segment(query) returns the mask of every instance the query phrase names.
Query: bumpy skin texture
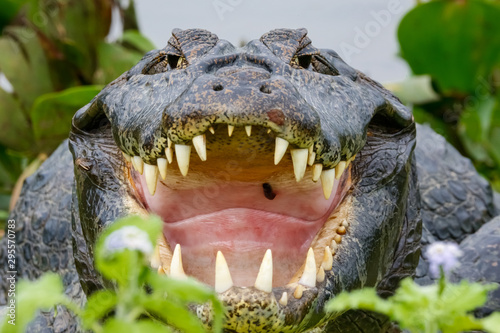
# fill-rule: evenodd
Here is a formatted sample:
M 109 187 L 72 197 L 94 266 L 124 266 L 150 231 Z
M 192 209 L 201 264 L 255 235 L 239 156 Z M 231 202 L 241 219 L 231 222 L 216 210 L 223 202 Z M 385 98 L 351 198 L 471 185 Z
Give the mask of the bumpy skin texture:
M 36 279 L 45 272 L 57 272 L 62 278 L 66 294 L 78 303 L 83 304 L 86 298 L 79 283 L 79 277 L 76 271 L 73 257 L 71 223 L 71 201 L 74 178 L 72 173 L 73 161 L 66 142 L 61 145 L 36 173 L 25 181 L 21 195 L 10 218 L 16 221 L 16 264 L 18 278 L 31 279 Z M 54 311 L 43 312 L 28 328 L 28 332 L 74 332 L 78 330 L 73 314 L 63 307 L 58 306 L 58 314 L 54 317 Z M 4 272 L 8 271 L 6 253 L 7 246 L 5 238 L 0 243 L 0 257 L 2 261 L 2 277 L 0 281 L 0 304 L 5 305 L 7 301 L 7 282 L 3 277 Z
M 470 160 L 463 157 L 442 137 L 434 132 L 427 126 L 418 126 L 417 137 L 418 144 L 415 152 L 416 156 L 422 206 L 421 212 L 423 223 L 422 243 L 424 247 L 432 242 L 440 240 L 447 240 L 460 243 L 469 235 L 476 233 L 479 228 L 499 213 L 493 203 L 493 192 L 486 180 L 477 174 Z M 432 282 L 432 278 L 428 274 L 428 266 L 424 257 L 417 268 L 416 277 L 417 281 L 422 284 L 428 284 Z
M 140 63 L 109 85 L 89 104 L 76 113 L 69 142 L 74 164 L 65 143 L 25 184 L 22 196 L 12 216 L 18 221 L 19 277 L 36 278 L 44 271 L 54 270 L 64 275 L 67 295 L 81 302 L 95 290 L 111 286 L 98 275 L 93 266 L 93 244 L 100 231 L 120 216 L 145 211 L 129 185 L 129 173 L 120 151 L 141 157 L 145 162 L 154 163 L 164 150 L 167 136 L 176 144 L 185 144 L 213 124 L 253 125 L 268 128 L 297 148 L 306 148 L 313 143 L 317 160 L 327 168 L 358 153 L 352 171 L 354 185 L 350 193 L 349 229 L 334 259 L 334 269 L 327 272 L 324 282 L 308 290 L 300 300 L 283 309 L 288 331 L 302 332 L 322 321 L 324 303 L 340 291 L 374 285 L 382 296 L 390 296 L 402 278 L 414 275 L 420 254 L 420 237 L 424 245 L 439 239 L 463 240 L 461 247 L 470 253 L 486 253 L 497 239 L 498 220 L 484 224 L 496 214 L 490 187 L 477 176 L 470 163 L 464 159 L 439 136 L 427 128 L 418 127 L 418 138 L 409 112 L 397 99 L 375 82 L 348 66 L 332 50 L 320 50 L 313 47 L 304 29 L 271 31 L 240 50 L 206 30 L 174 30 L 167 47 L 147 54 Z M 362 311 L 348 311 L 311 332 L 383 332 L 395 329 L 386 317 Z M 459 270 L 456 277 L 498 282 L 498 266 L 492 257 L 463 256 L 464 265 L 478 265 L 477 271 Z M 76 330 L 76 324 L 70 314 L 61 309 L 55 319 L 50 313 L 40 315 L 32 325 L 32 331 L 54 332 Z M 421 258 L 417 276 L 422 283 L 428 283 L 425 258 Z M 7 287 L 3 278 L 0 284 L 0 304 L 5 304 Z M 493 295 L 486 311 L 498 308 L 498 295 Z M 0 260 L 6 262 L 4 239 L 0 244 Z M 300 65 L 309 55 L 312 66 Z M 218 85 L 227 88 L 222 95 Z

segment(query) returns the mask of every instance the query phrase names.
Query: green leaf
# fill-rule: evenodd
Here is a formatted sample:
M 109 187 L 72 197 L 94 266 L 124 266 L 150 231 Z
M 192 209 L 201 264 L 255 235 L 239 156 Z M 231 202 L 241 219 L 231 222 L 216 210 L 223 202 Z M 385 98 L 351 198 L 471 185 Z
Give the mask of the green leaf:
M 8 25 L 17 14 L 19 10 L 28 0 L 0 0 L 0 32 L 2 31 L 4 27 Z
M 156 317 L 162 318 L 168 324 L 184 332 L 197 333 L 205 333 L 205 330 L 197 316 L 189 311 L 186 305 L 172 301 L 167 298 L 154 297 L 149 297 L 141 302 L 142 304 L 149 313 Z
M 80 87 L 70 88 L 61 92 L 46 94 L 39 97 L 34 104 L 31 111 L 31 115 L 33 130 L 36 142 L 39 146 L 41 152 L 51 153 L 63 140 L 67 138 L 71 127 L 71 119 L 76 111 L 91 101 L 93 97 L 98 94 L 102 87 L 98 86 L 82 86 Z
M 136 30 L 126 30 L 121 38 L 122 43 L 126 46 L 129 45 L 139 52 L 144 53 L 148 52 L 156 48 L 151 41 L 146 37 Z
M 13 95 L 6 92 L 0 88 L 0 144 L 10 149 L 20 151 L 28 151 L 33 147 L 34 143 L 32 131 L 31 127 L 25 115 L 18 102 Z
M 0 184 L 2 192 L 10 193 L 17 180 L 21 174 L 23 170 L 23 166 L 25 159 L 20 157 L 9 154 L 5 146 L 0 145 Z M 1 207 L 8 209 L 8 205 Z
M 45 310 L 49 310 L 58 304 L 66 301 L 63 290 L 63 286 L 60 276 L 50 273 L 43 275 L 38 281 L 30 281 L 22 280 L 17 284 L 16 307 L 16 325 L 11 325 L 6 322 L 10 319 L 7 315 L 1 331 L 5 333 L 22 332 L 26 332 L 26 327 L 34 317 L 37 310 L 41 309 Z M 8 278 L 5 274 L 3 278 Z
M 500 333 L 500 312 L 496 312 L 494 313 L 493 313 L 489 316 L 481 320 L 483 327 L 483 329 L 490 333 Z
M 327 303 L 325 310 L 329 312 L 337 311 L 339 312 L 351 309 L 363 309 L 372 311 L 376 311 L 383 314 L 390 314 L 391 310 L 389 303 L 379 297 L 374 288 L 363 288 L 365 289 L 356 290 L 349 292 L 343 292 L 338 295 Z
M 46 57 L 37 38 L 35 33 L 32 29 L 25 27 L 10 27 L 4 31 L 4 36 L 12 36 L 12 38 L 8 37 L 0 37 L 0 71 L 2 71 L 12 85 L 19 100 L 21 109 L 26 113 L 30 110 L 33 103 L 38 96 L 53 91 L 53 87 L 50 78 L 50 71 Z
M 115 293 L 109 290 L 101 290 L 92 294 L 88 300 L 84 310 L 81 318 L 85 329 L 91 329 L 95 323 L 102 319 L 112 311 L 115 307 L 117 303 L 117 297 Z
M 184 279 L 186 280 L 173 279 L 166 276 L 156 274 L 155 272 L 149 271 L 147 277 L 147 282 L 152 288 L 155 294 L 155 297 L 160 299 L 167 295 L 169 299 L 176 300 L 181 303 L 187 304 L 194 303 L 202 304 L 210 302 L 213 310 L 213 320 L 212 322 L 213 332 L 222 332 L 222 323 L 224 316 L 224 307 L 214 291 L 207 286 L 193 279 Z
M 402 56 L 408 63 L 415 74 L 430 74 L 445 93 L 462 92 L 474 93 L 480 83 L 480 79 L 488 80 L 494 68 L 500 64 L 500 54 L 497 49 L 500 44 L 500 19 L 500 7 L 492 3 L 477 0 L 459 1 L 436 0 L 418 6 L 408 13 L 401 22 L 398 31 L 398 35 Z
M 148 320 L 129 322 L 120 321 L 113 318 L 105 322 L 103 333 L 115 333 L 119 332 L 136 333 L 142 333 L 146 332 L 151 333 L 166 333 L 173 332 L 167 327 L 159 324 Z
M 143 57 L 143 52 L 139 52 L 128 49 L 118 44 L 103 43 L 99 45 L 98 51 L 99 67 L 99 71 L 97 75 L 97 82 L 102 83 L 100 84 L 108 83 L 115 79 L 123 73 L 127 71 L 137 63 Z
M 99 1 L 91 0 L 68 1 L 58 0 L 48 3 L 41 4 L 36 0 L 32 4 L 26 18 L 37 31 L 39 36 L 45 39 L 43 47 L 54 55 L 51 67 L 62 70 L 66 68 L 65 72 L 53 73 L 58 77 L 54 80 L 63 82 L 77 74 L 87 82 L 91 82 L 93 74 L 96 68 L 96 52 L 98 44 L 104 40 L 109 31 L 111 20 L 111 11 L 114 4 L 114 0 L 103 0 Z M 76 63 L 80 63 L 80 67 L 72 67 L 67 65 Z M 67 85 L 59 89 L 67 88 Z
M 471 283 L 463 279 L 459 284 L 454 284 L 448 283 L 443 293 L 439 299 L 438 306 L 450 313 L 456 313 L 473 311 L 474 309 L 483 305 L 487 299 L 488 292 L 496 288 L 494 285 L 482 285 L 478 283 Z

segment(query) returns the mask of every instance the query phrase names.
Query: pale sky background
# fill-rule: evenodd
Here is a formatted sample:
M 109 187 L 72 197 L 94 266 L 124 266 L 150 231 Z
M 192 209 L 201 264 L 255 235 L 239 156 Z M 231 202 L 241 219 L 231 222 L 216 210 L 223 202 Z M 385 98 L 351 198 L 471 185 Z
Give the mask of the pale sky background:
M 157 47 L 163 47 L 171 35 L 172 28 L 204 28 L 237 45 L 242 40 L 258 39 L 264 33 L 275 28 L 307 28 L 313 43 L 316 47 L 334 49 L 352 66 L 381 82 L 399 81 L 408 76 L 409 70 L 405 62 L 397 56 L 399 49 L 396 37 L 397 26 L 405 13 L 415 5 L 415 0 L 336 0 L 332 1 L 320 0 L 301 1 L 293 0 L 284 1 L 262 0 L 201 0 L 179 1 L 151 0 L 135 0 L 136 8 L 141 31 L 152 40 Z

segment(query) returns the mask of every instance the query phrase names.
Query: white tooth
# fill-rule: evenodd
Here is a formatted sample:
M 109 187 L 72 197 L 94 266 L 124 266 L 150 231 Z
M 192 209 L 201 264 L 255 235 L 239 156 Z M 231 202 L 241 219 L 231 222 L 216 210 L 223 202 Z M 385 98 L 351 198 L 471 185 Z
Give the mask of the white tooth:
M 213 127 L 211 126 L 210 125 L 209 130 L 212 134 L 215 134 L 215 131 Z
M 122 153 L 124 157 L 127 162 L 131 162 L 131 158 L 132 160 L 131 156 L 130 156 L 127 154 L 123 152 Z
M 206 143 L 206 136 L 204 135 L 199 135 L 195 137 L 194 137 L 192 141 L 197 153 L 202 161 L 206 161 L 207 160 Z
M 291 149 L 291 153 L 296 181 L 299 182 L 303 177 L 305 173 L 307 165 L 308 151 L 308 149 Z
M 308 165 L 311 166 L 315 163 L 314 162 L 316 154 L 313 149 L 314 149 L 314 145 L 311 145 L 308 149 Z
M 288 301 L 288 297 L 287 292 L 283 292 L 282 296 L 279 301 L 279 303 L 283 306 L 287 306 Z
M 318 164 L 314 164 L 312 168 L 312 179 L 315 183 L 316 182 L 320 179 L 321 173 L 323 169 L 323 165 L 320 163 L 316 163 Z
M 316 154 L 317 153 L 313 152 L 309 154 L 308 161 L 308 165 L 311 166 L 313 165 L 315 160 Z
M 293 294 L 294 298 L 299 299 L 302 297 L 304 289 L 304 286 L 300 285 L 298 285 L 295 290 Z
M 316 265 L 314 255 L 312 248 L 309 248 L 307 255 L 304 271 L 300 280 L 299 281 L 300 284 L 309 287 L 315 287 L 316 285 Z
M 247 134 L 247 136 L 249 136 L 250 138 L 251 134 L 252 127 L 251 125 L 247 125 L 246 127 L 245 125 L 245 130 Z
M 230 273 L 227 263 L 221 251 L 218 251 L 216 256 L 215 279 L 215 290 L 218 294 L 224 292 L 229 289 L 233 286 L 233 282 Z
M 153 255 L 150 260 L 150 266 L 155 269 L 159 269 L 161 267 L 161 263 L 159 251 L 159 247 L 158 243 L 155 247 L 153 254 Z
M 316 277 L 316 281 L 319 283 L 323 282 L 325 278 L 325 272 L 322 266 L 320 266 L 320 268 L 318 270 Z
M 322 264 L 323 269 L 328 271 L 332 269 L 333 261 L 333 256 L 332 251 L 331 251 L 329 246 L 327 246 L 326 245 L 323 259 Z
M 288 147 L 289 143 L 288 141 L 278 137 L 276 137 L 275 147 L 275 151 L 274 162 L 276 166 L 281 160 L 285 154 Z
M 172 146 L 172 142 L 168 137 L 167 139 L 167 148 L 171 148 Z
M 254 285 L 256 289 L 269 293 L 272 291 L 273 269 L 272 254 L 270 249 L 268 249 L 265 254 L 259 270 L 259 272 Z
M 228 125 L 228 133 L 229 137 L 231 137 L 233 133 L 235 126 L 233 125 Z
M 163 180 L 165 180 L 167 175 L 167 168 L 168 164 L 167 159 L 162 158 L 158 158 L 157 160 L 157 164 L 160 175 Z
M 190 145 L 184 145 L 176 144 L 175 147 L 175 152 L 179 169 L 180 169 L 182 175 L 185 176 L 187 175 L 189 168 L 190 157 L 191 147 Z
M 175 247 L 174 252 L 172 258 L 170 270 L 170 276 L 173 278 L 181 279 L 185 279 L 187 277 L 184 271 L 182 262 L 181 247 L 178 243 Z
M 132 163 L 135 169 L 142 175 L 143 173 L 143 169 L 144 163 L 141 158 L 140 156 L 134 156 L 132 160 Z
M 165 149 L 165 154 L 167 159 L 170 164 L 173 162 L 173 151 L 172 147 L 169 147 Z
M 335 168 L 336 172 L 336 179 L 339 180 L 346 168 L 346 162 L 344 161 L 340 161 Z
M 332 255 L 334 255 L 338 249 L 338 243 L 333 239 L 332 239 L 330 247 L 332 252 Z
M 151 196 L 155 196 L 154 195 L 156 191 L 156 187 L 158 179 L 158 169 L 156 165 L 144 164 L 144 172 L 146 183 L 147 183 L 147 187 Z
M 336 174 L 335 168 L 327 170 L 323 170 L 321 174 L 321 180 L 324 196 L 327 200 L 330 198 L 333 188 L 335 180 L 335 172 Z

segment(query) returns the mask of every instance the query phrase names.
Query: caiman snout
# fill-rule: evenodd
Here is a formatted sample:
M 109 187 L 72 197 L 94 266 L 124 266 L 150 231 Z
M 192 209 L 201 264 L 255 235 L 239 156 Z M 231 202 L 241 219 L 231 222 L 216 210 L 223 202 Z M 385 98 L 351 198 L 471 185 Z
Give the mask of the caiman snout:
M 279 135 L 300 147 L 309 147 L 317 137 L 320 130 L 320 120 L 316 113 L 305 101 L 288 80 L 279 75 L 274 75 L 264 69 L 257 68 L 253 66 L 243 67 L 225 67 L 218 69 L 215 73 L 203 75 L 194 80 L 192 84 L 167 111 L 164 116 L 165 121 L 164 126 L 169 129 L 168 135 L 175 142 L 189 141 L 199 133 L 204 133 L 208 127 L 214 124 L 225 124 L 235 126 L 262 126 L 271 129 Z

